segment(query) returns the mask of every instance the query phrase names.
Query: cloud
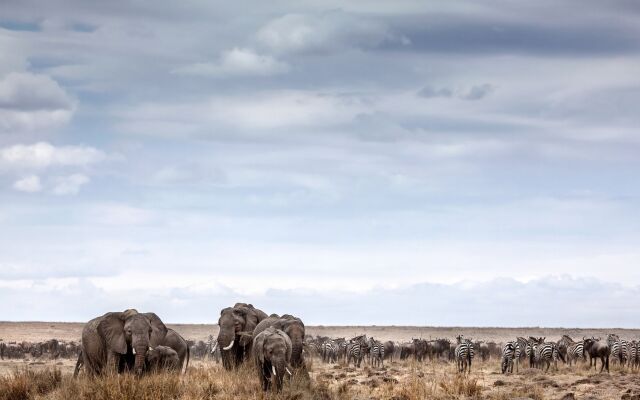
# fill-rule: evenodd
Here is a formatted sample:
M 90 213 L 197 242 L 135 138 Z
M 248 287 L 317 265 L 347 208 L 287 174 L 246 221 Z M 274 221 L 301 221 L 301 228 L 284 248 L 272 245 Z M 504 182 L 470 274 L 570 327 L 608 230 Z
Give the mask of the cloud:
M 13 188 L 17 190 L 29 193 L 33 193 L 38 192 L 42 190 L 42 185 L 40 179 L 37 175 L 29 175 L 14 182 Z
M 456 91 L 447 87 L 436 87 L 428 85 L 423 88 L 418 92 L 418 96 L 425 98 L 449 98 L 454 97 L 466 100 L 479 100 L 487 96 L 494 90 L 494 86 L 489 84 L 483 84 L 479 85 L 475 85 L 466 90 L 458 90 Z
M 38 169 L 60 166 L 85 166 L 103 161 L 106 157 L 105 153 L 91 146 L 55 146 L 47 142 L 38 142 L 30 145 L 19 144 L 0 148 L 0 167 Z
M 386 42 L 392 42 L 407 45 L 409 41 L 406 37 L 396 35 L 382 22 L 338 11 L 318 14 L 287 14 L 270 21 L 257 32 L 257 40 L 261 43 L 277 53 L 302 53 L 325 52 L 335 49 L 352 47 L 359 48 L 371 48 L 381 45 Z
M 494 88 L 491 84 L 484 84 L 482 85 L 477 85 L 473 87 L 462 97 L 468 100 L 478 100 L 483 98 L 492 92 Z
M 131 308 L 156 312 L 167 323 L 216 323 L 210 312 L 202 314 L 202 310 L 217 310 L 239 301 L 250 302 L 268 313 L 289 313 L 301 317 L 307 325 L 380 325 L 502 327 L 524 327 L 529 326 L 579 328 L 635 328 L 640 312 L 635 307 L 629 307 L 640 294 L 640 289 L 594 279 L 547 276 L 542 278 L 524 282 L 503 278 L 482 282 L 461 282 L 450 284 L 437 284 L 425 282 L 389 289 L 379 287 L 358 293 L 344 291 L 303 288 L 287 290 L 265 288 L 263 292 L 256 294 L 242 294 L 212 280 L 205 280 L 196 285 L 178 286 L 171 288 L 157 288 L 150 280 L 148 288 L 123 289 L 105 287 L 94 279 L 55 280 L 23 283 L 10 285 L 0 283 L 0 301 L 4 304 L 12 304 L 4 318 L 10 320 L 49 320 L 86 321 L 103 312 Z M 565 304 L 581 304 L 569 313 L 552 311 L 561 309 Z M 417 310 L 414 304 L 427 304 L 427 308 Z M 33 295 L 38 295 L 39 302 L 33 303 Z M 606 293 L 606 296 L 593 296 L 593 293 Z
M 54 186 L 51 192 L 56 195 L 75 195 L 79 193 L 81 186 L 82 186 L 90 182 L 90 178 L 85 175 L 81 174 L 73 174 L 71 175 L 57 178 Z
M 59 84 L 48 76 L 28 73 L 9 73 L 0 82 L 0 133 L 14 133 L 24 131 L 46 130 L 66 124 L 70 120 L 75 108 L 74 101 Z
M 226 51 L 222 54 L 219 61 L 214 63 L 197 63 L 178 68 L 174 71 L 179 74 L 215 77 L 250 76 L 269 76 L 282 74 L 288 72 L 291 67 L 287 64 L 267 55 L 260 55 L 249 49 L 237 48 L 233 48 L 232 50 Z

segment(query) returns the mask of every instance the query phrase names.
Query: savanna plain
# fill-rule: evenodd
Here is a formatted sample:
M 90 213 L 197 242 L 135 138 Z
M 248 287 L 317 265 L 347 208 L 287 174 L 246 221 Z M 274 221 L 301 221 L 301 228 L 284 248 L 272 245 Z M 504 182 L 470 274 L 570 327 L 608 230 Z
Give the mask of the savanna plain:
M 6 358 L 0 362 L 0 400 L 42 399 L 61 400 L 84 399 L 183 399 L 187 400 L 206 399 L 408 399 L 640 399 L 640 376 L 637 370 L 611 362 L 611 373 L 601 373 L 589 367 L 589 361 L 570 365 L 560 362 L 556 370 L 553 366 L 546 372 L 537 368 L 530 368 L 526 362 L 521 363 L 517 372 L 502 374 L 500 355 L 491 354 L 484 360 L 477 354 L 469 374 L 458 373 L 454 362 L 444 357 L 427 357 L 421 362 L 410 356 L 401 360 L 398 352 L 384 361 L 384 366 L 372 366 L 364 360 L 360 368 L 345 364 L 344 360 L 325 363 L 318 354 L 310 351 L 305 354 L 308 376 L 296 373 L 280 393 L 263 392 L 256 373 L 249 363 L 235 371 L 227 371 L 213 359 L 193 354 L 185 374 L 157 373 L 138 378 L 131 374 L 114 375 L 92 379 L 82 375 L 74 379 L 75 356 L 59 357 L 25 354 L 23 358 Z M 611 332 L 629 340 L 640 338 L 640 330 L 608 329 L 485 328 L 366 326 L 307 326 L 306 333 L 311 336 L 342 337 L 350 338 L 362 334 L 382 341 L 407 342 L 415 338 L 431 339 L 447 338 L 454 342 L 457 334 L 475 340 L 496 343 L 498 347 L 519 336 L 545 337 L 556 342 L 565 334 L 578 340 L 585 336 L 605 337 Z M 4 343 L 41 342 L 53 339 L 68 342 L 79 342 L 83 323 L 25 322 L 0 322 L 0 338 Z M 206 341 L 209 335 L 217 336 L 217 325 L 167 324 L 192 342 Z

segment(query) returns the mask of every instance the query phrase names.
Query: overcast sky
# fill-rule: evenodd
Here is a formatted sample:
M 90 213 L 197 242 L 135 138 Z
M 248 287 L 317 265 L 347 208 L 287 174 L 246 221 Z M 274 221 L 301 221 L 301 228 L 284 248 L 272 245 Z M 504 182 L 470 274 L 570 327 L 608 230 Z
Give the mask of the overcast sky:
M 640 313 L 640 5 L 634 1 L 392 1 L 258 1 L 248 2 L 170 1 L 136 2 L 0 0 L 0 305 L 0 320 L 46 320 L 85 321 L 106 311 L 132 307 L 155 312 L 170 322 L 215 322 L 220 309 L 243 299 L 269 312 L 294 312 L 310 324 L 637 326 Z

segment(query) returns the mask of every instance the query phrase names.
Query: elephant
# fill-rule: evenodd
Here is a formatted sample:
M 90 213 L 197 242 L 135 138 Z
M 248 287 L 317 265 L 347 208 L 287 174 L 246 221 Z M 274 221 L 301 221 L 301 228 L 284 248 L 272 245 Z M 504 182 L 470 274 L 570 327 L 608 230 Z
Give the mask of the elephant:
M 147 352 L 145 356 L 145 366 L 144 368 L 145 372 L 158 372 L 162 371 L 175 372 L 179 373 L 181 371 L 182 365 L 178 352 L 172 348 L 164 345 L 159 345 Z
M 280 330 L 286 333 L 289 337 L 292 343 L 292 348 L 291 365 L 295 368 L 300 368 L 304 366 L 303 351 L 303 342 L 305 335 L 305 327 L 303 322 L 298 318 L 288 314 L 286 314 L 280 317 L 276 314 L 272 314 L 257 325 L 253 332 L 254 337 L 269 327 L 272 327 Z
M 167 329 L 161 319 L 154 313 L 139 313 L 134 309 L 129 309 L 122 312 L 109 312 L 88 322 L 84 327 L 82 333 L 82 363 L 87 374 L 91 376 L 112 372 L 123 372 L 127 370 L 133 370 L 138 374 L 142 373 L 144 366 L 145 356 L 148 350 L 161 344 L 166 337 Z
M 167 333 L 162 343 L 163 346 L 166 346 L 174 350 L 177 354 L 179 358 L 179 362 L 180 370 L 184 367 L 185 374 L 188 367 L 190 356 L 190 350 L 187 341 L 179 334 L 174 330 L 170 328 L 167 328 Z
M 251 354 L 252 339 L 253 331 L 258 324 L 260 322 L 268 316 L 262 311 L 253 307 L 253 305 L 244 303 L 236 303 L 234 306 L 222 309 L 219 318 L 219 330 L 217 341 L 221 349 L 222 360 L 224 368 L 228 370 L 234 369 L 244 362 Z M 240 334 L 245 332 L 245 336 Z
M 275 380 L 275 387 L 277 391 L 281 391 L 285 374 L 291 375 L 290 364 L 292 349 L 292 344 L 288 335 L 281 330 L 270 327 L 257 334 L 253 340 L 252 352 L 262 386 L 264 391 L 268 391 L 272 386 L 272 381 Z

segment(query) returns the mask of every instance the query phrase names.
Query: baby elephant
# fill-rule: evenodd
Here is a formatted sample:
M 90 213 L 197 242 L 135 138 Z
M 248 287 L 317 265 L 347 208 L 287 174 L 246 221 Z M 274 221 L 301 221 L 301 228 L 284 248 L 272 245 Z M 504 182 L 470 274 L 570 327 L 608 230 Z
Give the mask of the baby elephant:
M 177 352 L 170 347 L 159 345 L 147 352 L 145 360 L 145 372 L 157 372 L 161 371 L 176 372 L 180 372 L 181 366 L 179 356 Z
M 292 342 L 286 333 L 280 330 L 270 327 L 256 335 L 254 339 L 252 348 L 254 360 L 257 366 L 259 377 L 264 391 L 269 391 L 274 379 L 277 392 L 281 390 L 285 374 L 291 375 L 291 369 L 290 365 L 292 350 Z

